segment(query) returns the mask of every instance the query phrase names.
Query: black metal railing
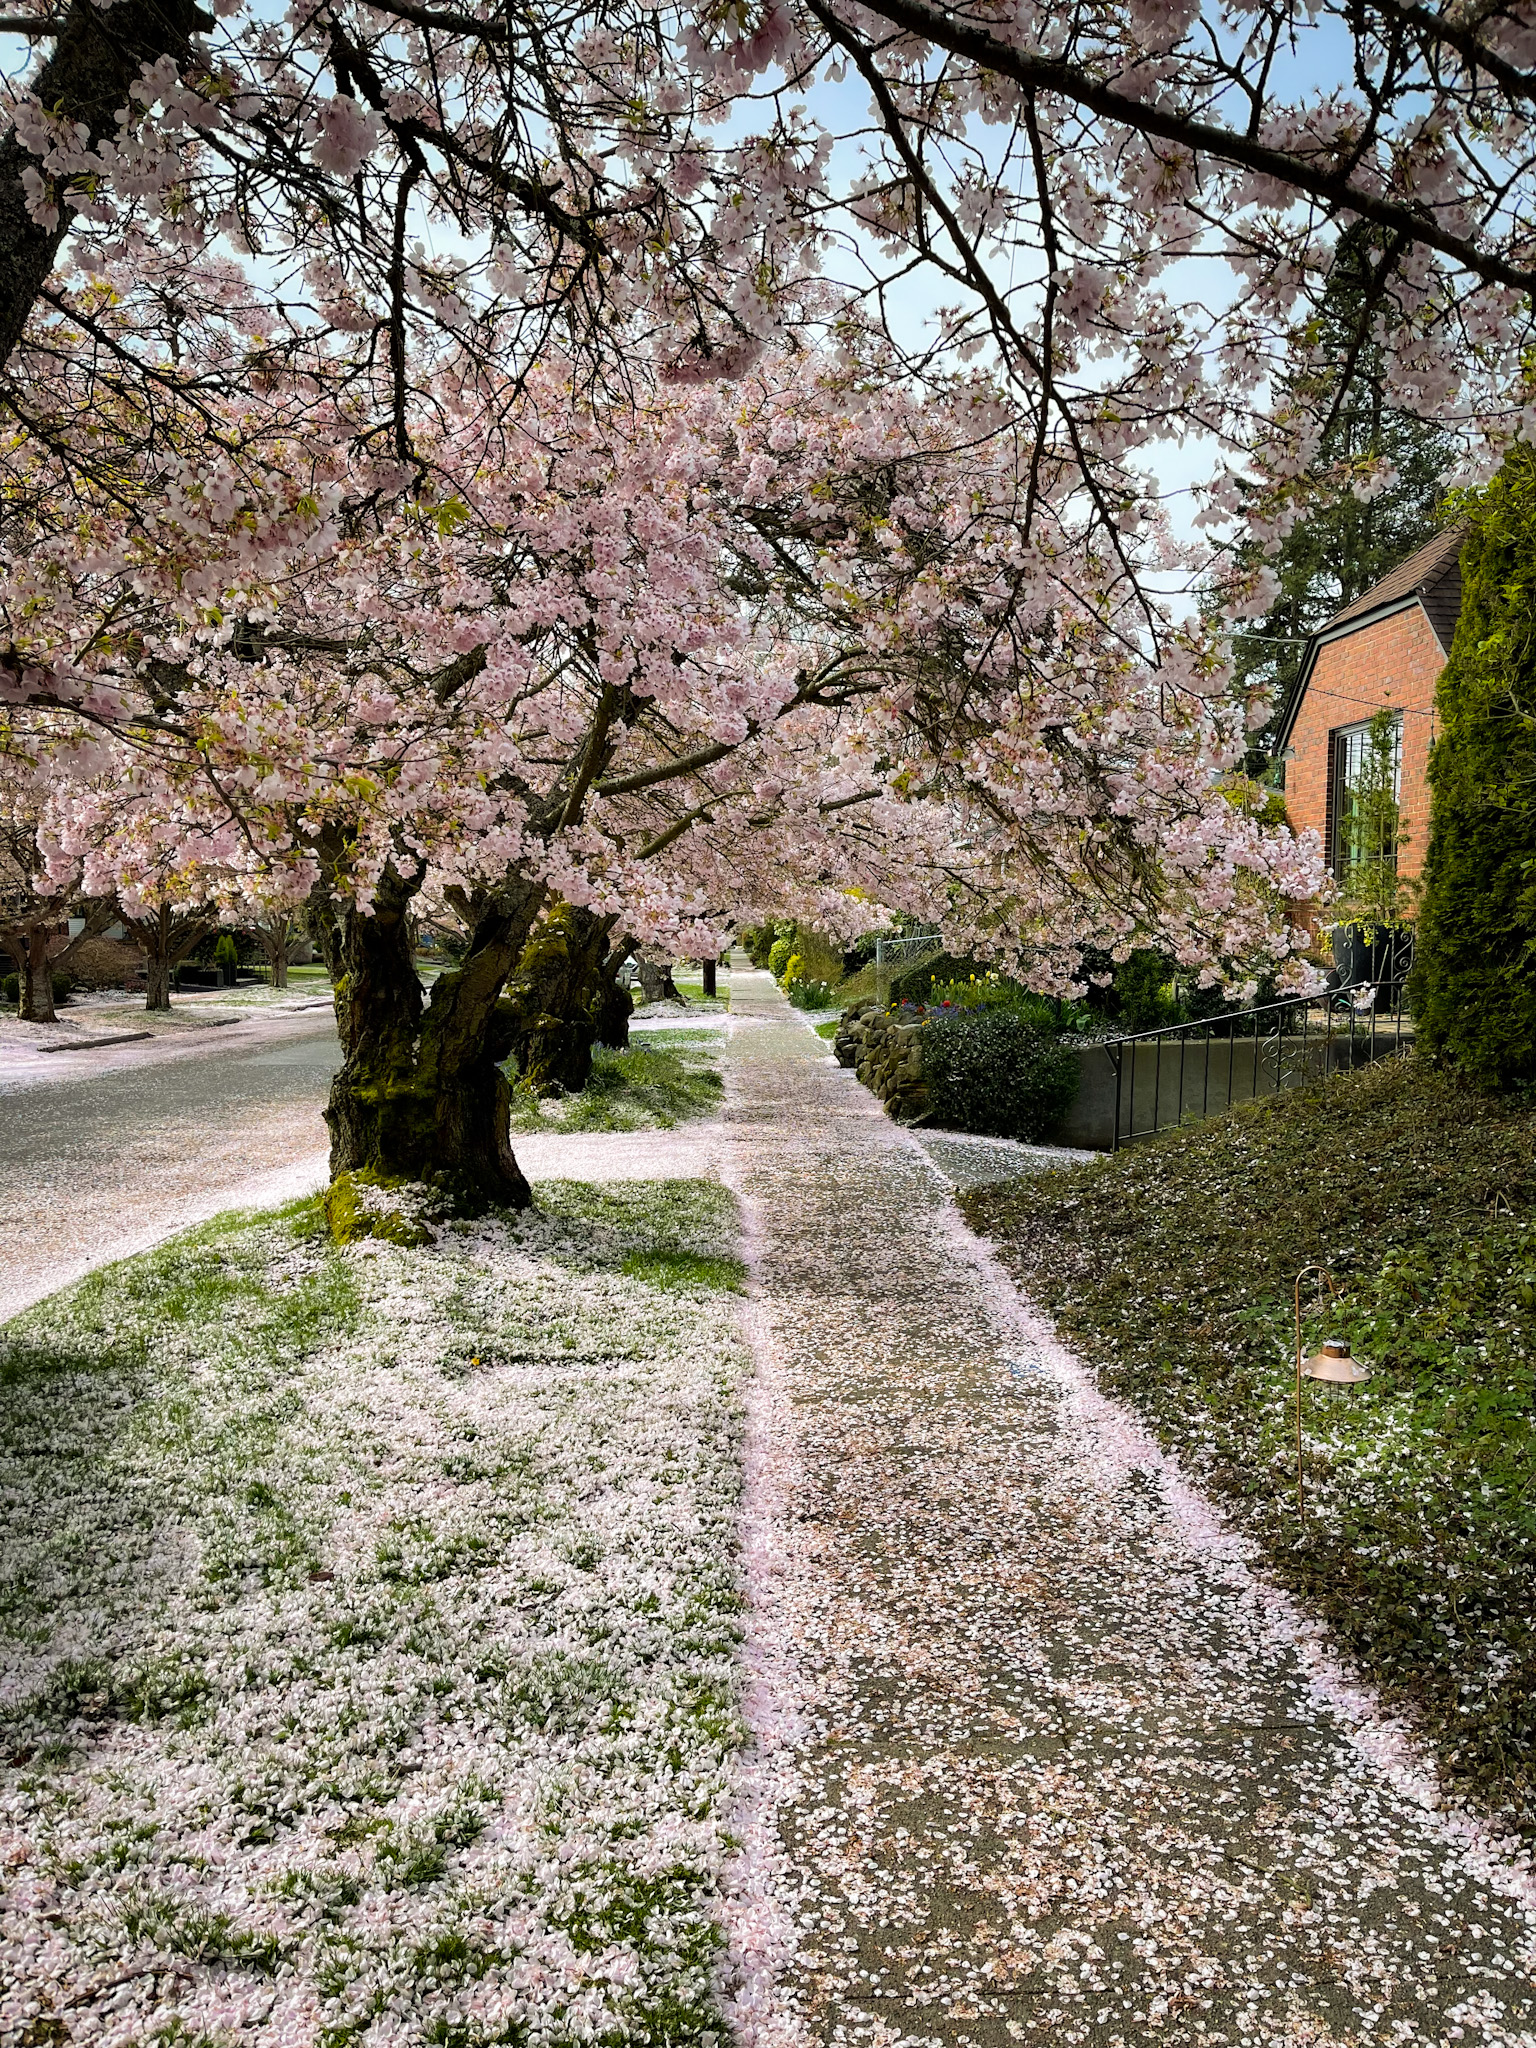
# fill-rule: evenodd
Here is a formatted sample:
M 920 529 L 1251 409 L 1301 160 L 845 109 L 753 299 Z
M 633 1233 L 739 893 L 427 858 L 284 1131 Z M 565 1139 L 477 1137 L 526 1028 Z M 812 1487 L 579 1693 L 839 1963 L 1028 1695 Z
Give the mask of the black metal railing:
M 1115 1072 L 1114 1149 L 1244 1102 L 1358 1068 L 1413 1044 L 1412 1016 L 1403 1007 L 1400 984 L 1388 984 L 1379 991 L 1347 990 L 1267 1004 L 1227 1015 L 1169 1026 L 1103 1044 Z M 1355 997 L 1368 993 L 1386 1000 L 1387 1008 L 1356 1006 Z

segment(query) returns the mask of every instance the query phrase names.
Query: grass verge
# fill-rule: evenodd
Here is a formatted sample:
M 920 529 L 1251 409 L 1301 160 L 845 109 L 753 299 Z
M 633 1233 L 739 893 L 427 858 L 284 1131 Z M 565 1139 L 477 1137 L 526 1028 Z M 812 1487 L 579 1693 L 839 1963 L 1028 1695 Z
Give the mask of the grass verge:
M 718 1030 L 670 1030 L 648 1033 L 633 1031 L 628 1050 L 595 1049 L 591 1079 L 578 1095 L 541 1100 L 514 1090 L 512 1128 L 516 1131 L 628 1131 L 674 1127 L 677 1123 L 714 1114 L 724 1087 L 713 1056 L 722 1042 Z
M 723 971 L 718 978 L 716 996 L 710 997 L 705 995 L 701 976 L 674 975 L 674 984 L 685 999 L 689 1007 L 701 1009 L 707 1014 L 723 1013 L 729 1011 L 730 995 L 728 974 Z M 639 995 L 638 989 L 634 992 L 638 1003 Z
M 1276 1576 L 1306 1599 L 1394 1705 L 1412 1711 L 1458 1784 L 1536 1826 L 1536 1161 L 1536 1112 L 1463 1092 L 1412 1060 L 1393 1060 L 1324 1088 L 1279 1097 L 1090 1165 L 965 1194 L 964 1211 L 1114 1393 L 1132 1401 L 1263 1550 Z M 1341 1294 L 1325 1311 L 1307 1283 L 1304 1329 L 1309 1353 L 1326 1332 L 1348 1337 L 1374 1377 L 1351 1395 L 1308 1386 L 1305 1398 L 1307 1521 L 1296 1515 L 1292 1277 L 1312 1260 L 1329 1264 Z
M 643 1183 L 598 1189 L 547 1184 L 534 1213 L 446 1230 L 435 1246 L 331 1245 L 312 1205 L 221 1222 L 98 1274 L 0 1329 L 6 1396 L 0 1415 L 0 1803 L 8 1848 L 0 1937 L 0 2035 L 36 2043 L 99 2037 L 169 2044 L 232 2039 L 249 2029 L 343 2048 L 352 2041 L 712 2043 L 723 2032 L 711 1990 L 726 1778 L 737 1722 L 739 1385 L 744 1362 L 720 1293 L 739 1282 L 732 1198 L 712 1183 Z

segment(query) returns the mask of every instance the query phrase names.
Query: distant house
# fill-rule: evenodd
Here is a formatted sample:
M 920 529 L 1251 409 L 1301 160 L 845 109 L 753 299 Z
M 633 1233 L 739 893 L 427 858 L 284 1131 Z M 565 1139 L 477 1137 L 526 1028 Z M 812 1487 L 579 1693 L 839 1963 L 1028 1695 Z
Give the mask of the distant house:
M 1429 834 L 1428 756 L 1435 728 L 1434 691 L 1450 650 L 1461 603 L 1460 552 L 1468 530 L 1460 522 L 1446 529 L 1329 621 L 1310 640 L 1279 732 L 1284 794 L 1293 827 L 1318 831 L 1331 873 L 1347 883 L 1353 841 L 1350 830 L 1352 796 L 1366 766 L 1372 717 L 1385 709 L 1395 715 L 1400 835 L 1398 873 L 1409 880 L 1422 869 Z

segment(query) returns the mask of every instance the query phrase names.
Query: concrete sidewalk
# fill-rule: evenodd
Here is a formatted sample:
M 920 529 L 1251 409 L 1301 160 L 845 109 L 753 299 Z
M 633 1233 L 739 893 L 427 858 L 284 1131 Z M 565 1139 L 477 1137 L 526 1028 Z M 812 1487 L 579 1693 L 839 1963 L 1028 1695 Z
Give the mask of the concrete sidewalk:
M 737 2027 L 746 2042 L 882 2043 L 1310 2044 L 1529 2043 L 1534 2040 L 1532 1882 L 1469 1829 L 1426 1807 L 1411 1755 L 1331 1668 L 1133 1421 L 1103 1400 L 960 1222 L 930 1161 L 792 1015 L 767 976 L 736 974 L 727 1062 L 727 1177 L 749 1204 L 759 1372 L 749 1430 L 746 1524 L 752 1605 L 749 1714 L 762 1739 L 743 1809 L 744 1842 L 732 1919 L 739 1960 Z M 774 1940 L 793 1951 L 774 1984 Z

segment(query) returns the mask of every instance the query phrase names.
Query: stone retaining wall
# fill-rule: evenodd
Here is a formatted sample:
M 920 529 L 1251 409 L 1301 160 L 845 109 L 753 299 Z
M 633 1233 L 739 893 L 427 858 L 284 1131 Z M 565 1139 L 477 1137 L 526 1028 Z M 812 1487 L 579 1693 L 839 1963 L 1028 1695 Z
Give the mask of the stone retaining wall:
M 844 1014 L 833 1046 L 839 1065 L 854 1069 L 860 1081 L 876 1095 L 896 1121 L 911 1124 L 927 1114 L 930 1105 L 921 1056 L 922 1023 L 901 1020 L 900 1013 L 889 1013 L 874 1001 L 853 1006 Z

